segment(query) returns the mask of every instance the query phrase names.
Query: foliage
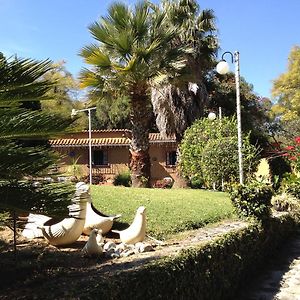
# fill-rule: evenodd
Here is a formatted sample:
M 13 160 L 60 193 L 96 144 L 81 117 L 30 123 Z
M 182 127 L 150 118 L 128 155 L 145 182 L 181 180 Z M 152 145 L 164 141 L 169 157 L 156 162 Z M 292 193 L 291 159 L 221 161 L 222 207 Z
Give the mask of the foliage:
M 119 186 L 121 185 L 126 187 L 130 187 L 131 185 L 131 176 L 129 171 L 125 171 L 116 175 L 115 175 L 113 183 L 115 186 Z
M 0 56 L 0 174 L 0 209 L 5 211 L 31 210 L 47 214 L 51 212 L 60 213 L 64 212 L 69 201 L 70 187 L 55 184 L 49 185 L 41 183 L 41 187 L 33 184 L 33 179 L 47 174 L 57 161 L 57 157 L 49 148 L 46 141 L 43 146 L 34 146 L 33 140 L 47 141 L 48 138 L 66 129 L 73 122 L 70 118 L 66 119 L 61 116 L 37 110 L 26 109 L 24 103 L 37 103 L 42 100 L 49 99 L 47 94 L 53 86 L 53 82 L 48 81 L 43 77 L 51 68 L 51 62 L 47 60 L 40 62 L 28 59 L 20 59 L 16 58 L 7 60 L 4 56 Z
M 287 211 L 291 213 L 295 213 L 299 215 L 300 217 L 300 199 L 298 199 L 294 196 L 290 194 L 283 192 L 283 193 L 273 196 L 271 202 L 273 206 L 274 209 L 278 211 Z
M 94 205 L 99 209 L 109 214 L 114 214 L 121 213 L 123 218 L 119 220 L 130 224 L 134 217 L 137 208 L 142 205 L 146 207 L 147 225 L 147 234 L 160 238 L 165 239 L 168 235 L 187 230 L 199 228 L 209 223 L 213 223 L 233 216 L 233 208 L 226 193 L 218 192 L 211 192 L 203 190 L 183 189 L 144 189 L 105 186 L 92 186 L 92 196 Z
M 253 182 L 246 185 L 236 185 L 231 188 L 230 194 L 230 198 L 235 208 L 238 215 L 245 217 L 254 217 L 260 220 L 267 220 L 270 216 L 271 200 L 273 193 L 272 188 L 268 185 L 261 183 L 257 182 Z
M 284 121 L 288 120 L 299 119 L 300 115 L 300 78 L 299 74 L 300 66 L 300 46 L 294 46 L 291 50 L 288 60 L 288 67 L 287 71 L 279 76 L 273 83 L 272 94 L 278 102 L 272 108 L 275 115 L 279 117 Z
M 286 157 L 291 163 L 291 164 L 294 168 L 295 173 L 296 172 L 300 172 L 300 136 L 296 136 L 298 137 L 295 137 L 293 143 L 287 146 L 283 149 L 285 153 L 281 154 Z
M 281 184 L 280 191 L 287 193 L 288 193 L 299 199 L 300 199 L 300 178 L 293 174 L 286 174 Z
M 154 10 L 153 6 L 147 1 L 138 2 L 133 9 L 120 2 L 114 3 L 109 7 L 107 16 L 92 24 L 89 28 L 90 32 L 97 42 L 83 48 L 80 54 L 84 59 L 86 63 L 92 65 L 93 68 L 82 70 L 81 75 L 82 86 L 93 89 L 104 96 L 109 94 L 112 99 L 121 96 L 129 97 L 132 130 L 131 149 L 132 157 L 130 165 L 133 186 L 142 186 L 141 178 L 145 178 L 148 185 L 150 176 L 149 137 L 148 139 L 151 106 L 149 94 L 151 86 L 154 82 L 158 82 L 175 78 L 186 65 L 185 53 L 192 50 L 188 46 L 171 44 L 178 35 L 178 28 L 167 26 L 167 19 L 165 14 Z
M 189 182 L 189 186 L 193 189 L 198 189 L 203 187 L 204 185 L 204 180 L 199 176 L 192 176 Z
M 99 129 L 113 129 L 126 128 L 130 129 L 130 107 L 129 98 L 120 96 L 115 99 L 110 99 L 107 97 L 103 97 L 98 100 L 96 114 L 99 124 Z
M 186 53 L 187 65 L 180 73 L 179 77 L 171 82 L 164 82 L 152 88 L 151 100 L 156 118 L 156 122 L 160 132 L 164 135 L 175 135 L 178 142 L 181 141 L 185 130 L 197 118 L 203 117 L 205 108 L 207 106 L 208 98 L 206 88 L 204 84 L 207 73 L 211 71 L 215 66 L 215 59 L 218 47 L 217 31 L 214 12 L 209 9 L 201 10 L 197 1 L 191 0 L 187 1 L 183 0 L 164 0 L 161 4 L 156 6 L 156 10 L 165 14 L 167 19 L 166 27 L 179 27 L 178 36 L 172 42 L 172 47 L 179 44 L 191 47 L 194 51 L 190 53 Z
M 263 228 L 257 224 L 253 224 L 243 229 L 232 232 L 205 244 L 201 243 L 195 246 L 181 251 L 175 256 L 171 256 L 158 259 L 151 263 L 145 263 L 143 267 L 116 273 L 109 276 L 98 277 L 97 285 L 88 288 L 88 297 L 106 299 L 176 299 L 218 300 L 225 299 L 235 299 L 238 288 L 248 284 L 250 279 L 254 276 L 267 258 L 275 254 L 280 245 L 295 231 L 295 223 L 289 216 L 278 220 L 273 220 L 268 228 Z M 87 290 L 77 289 L 76 296 L 87 298 Z
M 211 120 L 204 118 L 195 122 L 191 127 L 186 130 L 183 141 L 180 145 L 180 151 L 181 155 L 179 165 L 184 175 L 190 177 L 198 177 L 203 178 L 208 186 L 215 182 L 221 182 L 222 178 L 226 182 L 231 182 L 236 180 L 238 176 L 238 164 L 237 141 L 236 119 L 225 117 L 220 120 L 211 121 Z M 249 143 L 249 136 L 243 138 L 243 157 L 245 177 L 250 176 L 252 171 L 257 167 L 258 149 Z
M 241 119 L 243 132 L 251 132 L 250 138 L 253 145 L 257 142 L 263 147 L 266 143 L 268 132 L 268 124 L 270 120 L 269 114 L 271 107 L 271 102 L 269 99 L 260 97 L 253 91 L 253 86 L 246 81 L 242 76 L 240 79 L 240 90 L 241 112 L 242 117 Z M 217 110 L 219 106 L 222 110 L 222 116 L 228 116 L 228 117 L 236 115 L 236 86 L 234 73 L 229 73 L 225 75 L 220 75 L 215 72 L 213 72 L 207 77 L 206 84 L 210 100 L 208 109 L 213 110 Z
M 291 172 L 291 168 L 289 163 L 281 156 L 274 156 L 276 157 L 272 157 L 268 160 L 270 168 L 271 176 L 271 180 L 273 184 L 273 187 L 275 191 L 279 189 L 285 174 Z

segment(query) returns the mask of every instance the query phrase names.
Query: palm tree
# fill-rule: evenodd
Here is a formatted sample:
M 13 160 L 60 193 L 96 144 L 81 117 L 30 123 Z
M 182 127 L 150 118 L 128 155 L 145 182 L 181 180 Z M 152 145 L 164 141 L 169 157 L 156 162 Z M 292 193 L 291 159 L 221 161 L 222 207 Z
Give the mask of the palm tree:
M 156 116 L 156 123 L 161 133 L 167 136 L 174 134 L 179 143 L 186 128 L 191 125 L 194 120 L 203 116 L 205 108 L 208 104 L 208 95 L 205 83 L 205 79 L 208 73 L 215 65 L 215 57 L 218 47 L 218 43 L 216 35 L 215 17 L 212 10 L 200 10 L 199 6 L 195 0 L 164 0 L 161 7 L 156 6 L 156 11 L 165 14 L 168 20 L 167 25 L 181 28 L 180 33 L 172 42 L 177 45 L 192 47 L 194 51 L 186 54 L 187 64 L 183 71 L 176 81 L 163 85 L 159 85 L 152 89 L 152 102 Z
M 131 156 L 131 173 L 133 186 L 148 186 L 150 177 L 149 141 L 148 136 L 152 108 L 150 98 L 151 86 L 158 82 L 173 80 L 186 65 L 186 59 L 185 54 L 191 49 L 185 45 L 176 45 L 172 42 L 179 33 L 175 26 L 167 27 L 168 20 L 163 12 L 155 11 L 147 1 L 137 3 L 132 10 L 124 4 L 116 3 L 110 6 L 107 16 L 92 24 L 89 29 L 97 43 L 83 48 L 80 53 L 86 63 L 91 64 L 94 68 L 82 70 L 81 77 L 83 86 L 88 87 L 117 96 L 123 94 L 129 98 L 131 113 L 132 135 L 130 148 Z
M 218 47 L 218 43 L 216 35 L 215 17 L 212 10 L 200 10 L 199 6 L 195 0 L 164 0 L 161 7 L 156 6 L 156 11 L 165 14 L 168 20 L 167 25 L 181 28 L 176 39 L 172 41 L 175 45 L 192 47 L 194 51 L 186 54 L 187 64 L 176 81 L 162 85 L 161 84 L 152 89 L 152 94 L 151 99 L 156 119 L 156 124 L 161 134 L 165 136 L 175 135 L 177 142 L 180 143 L 183 137 L 184 131 L 197 119 L 204 116 L 205 110 L 208 105 L 209 99 L 205 82 L 207 75 L 215 65 L 215 58 Z M 186 181 L 182 178 L 179 169 L 173 187 L 186 187 Z M 178 151 L 178 162 L 180 159 L 180 154 Z

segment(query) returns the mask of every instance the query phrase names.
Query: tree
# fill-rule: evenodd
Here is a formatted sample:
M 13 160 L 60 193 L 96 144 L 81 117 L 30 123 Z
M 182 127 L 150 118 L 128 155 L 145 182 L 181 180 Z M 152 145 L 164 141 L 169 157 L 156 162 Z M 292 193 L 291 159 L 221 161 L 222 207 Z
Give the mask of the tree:
M 193 48 L 194 51 L 186 54 L 187 64 L 177 79 L 171 83 L 167 83 L 163 85 L 159 85 L 152 89 L 152 102 L 156 116 L 156 122 L 159 130 L 164 136 L 175 135 L 178 142 L 182 139 L 185 129 L 192 124 L 194 120 L 203 116 L 209 99 L 205 84 L 205 78 L 210 70 L 215 66 L 215 57 L 218 46 L 216 34 L 215 17 L 212 10 L 200 10 L 200 7 L 195 0 L 178 0 L 174 1 L 168 0 L 164 0 L 161 7 L 156 6 L 156 10 L 166 15 L 168 27 L 180 28 L 178 36 L 172 42 L 173 45 L 180 45 Z
M 176 78 L 179 71 L 185 67 L 186 63 L 185 53 L 190 50 L 186 45 L 175 45 L 171 43 L 178 34 L 178 28 L 166 26 L 168 19 L 164 13 L 155 11 L 148 1 L 137 3 L 133 10 L 124 4 L 116 3 L 110 6 L 107 16 L 100 19 L 89 27 L 92 36 L 96 39 L 97 43 L 83 48 L 80 52 L 86 63 L 93 65 L 94 69 L 85 69 L 81 74 L 82 85 L 112 95 L 123 95 L 129 98 L 132 135 L 130 148 L 131 156 L 130 166 L 133 186 L 148 186 L 150 174 L 149 139 L 149 124 L 151 117 L 151 111 L 150 90 L 155 82 L 167 81 Z
M 253 86 L 247 82 L 242 76 L 240 82 L 240 92 L 242 129 L 244 133 L 251 132 L 250 137 L 253 144 L 259 143 L 264 148 L 266 144 L 269 131 L 268 127 L 270 119 L 269 116 L 270 106 L 270 102 L 268 99 L 259 97 L 253 90 Z M 236 94 L 235 77 L 233 73 L 229 73 L 225 75 L 220 75 L 213 71 L 207 78 L 206 84 L 210 99 L 208 109 L 209 110 L 217 111 L 220 106 L 222 111 L 222 116 L 232 116 L 236 115 Z
M 276 102 L 272 109 L 275 115 L 283 121 L 289 121 L 295 119 L 299 119 L 300 115 L 300 46 L 296 46 L 291 49 L 288 61 L 288 68 L 287 72 L 282 74 L 273 82 L 272 95 L 275 98 Z
M 221 181 L 228 182 L 233 182 L 237 180 L 238 176 L 238 157 L 237 144 L 236 119 L 225 117 L 220 120 L 216 120 L 212 121 L 206 118 L 197 120 L 193 125 L 186 130 L 184 137 L 180 146 L 181 155 L 180 168 L 185 176 L 191 178 L 196 177 L 204 180 L 207 186 L 212 186 L 213 183 L 217 183 L 220 185 Z M 243 136 L 243 167 L 246 179 L 257 166 L 256 162 L 258 151 L 255 146 L 251 145 L 249 139 L 249 135 Z
M 21 142 L 35 139 L 46 140 L 55 134 L 61 133 L 72 121 L 53 114 L 49 114 L 39 110 L 26 109 L 23 105 L 26 101 L 34 102 L 48 99 L 47 94 L 52 87 L 52 83 L 42 78 L 51 68 L 51 62 L 47 60 L 39 62 L 29 59 L 7 59 L 1 54 L 0 59 L 0 176 L 0 210 L 14 212 L 19 211 L 33 211 L 48 214 L 60 215 L 67 211 L 67 202 L 69 204 L 70 188 L 59 184 L 40 185 L 36 186 L 33 183 L 34 178 L 42 176 L 49 172 L 57 161 L 56 155 L 46 146 L 26 146 Z
M 46 72 L 41 79 L 48 81 L 52 83 L 51 88 L 47 91 L 46 96 L 48 97 L 48 101 L 41 101 L 41 109 L 45 111 L 54 113 L 62 116 L 65 118 L 69 117 L 73 108 L 78 109 L 82 108 L 82 103 L 78 100 L 79 96 L 79 83 L 75 80 L 70 72 L 66 69 L 64 60 L 51 64 L 51 69 Z M 81 129 L 88 126 L 88 119 L 81 116 L 74 121 L 72 125 L 73 129 Z

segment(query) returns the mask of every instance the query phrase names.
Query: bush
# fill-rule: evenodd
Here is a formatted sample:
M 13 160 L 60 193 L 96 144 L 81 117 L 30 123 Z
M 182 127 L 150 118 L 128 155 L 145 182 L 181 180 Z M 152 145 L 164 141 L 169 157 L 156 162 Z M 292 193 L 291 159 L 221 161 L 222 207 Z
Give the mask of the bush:
M 116 175 L 114 178 L 113 184 L 116 186 L 120 186 L 121 185 L 126 187 L 130 187 L 132 182 L 131 181 L 131 176 L 129 172 L 127 171 L 128 172 L 123 172 Z
M 243 284 L 247 284 L 252 276 L 257 274 L 257 270 L 263 263 L 266 257 L 270 257 L 282 242 L 286 242 L 287 236 L 291 234 L 295 228 L 295 223 L 288 215 L 278 220 L 272 220 L 269 227 L 265 228 L 258 224 L 254 224 L 240 230 L 234 231 L 208 243 L 198 245 L 181 251 L 175 256 L 164 257 L 150 263 L 146 263 L 141 267 L 132 268 L 131 270 L 115 272 L 105 276 L 99 276 L 96 284 L 76 290 L 76 296 L 82 299 L 136 299 L 180 299 L 215 300 L 236 299 L 236 292 Z
M 245 217 L 254 217 L 260 220 L 265 220 L 269 218 L 271 213 L 271 200 L 273 193 L 273 189 L 269 186 L 265 184 L 257 182 L 255 182 L 245 185 L 239 185 L 233 186 L 230 192 L 230 198 L 235 208 L 238 215 Z
M 196 175 L 197 176 L 192 176 L 190 180 L 189 185 L 192 189 L 199 189 L 203 187 L 204 185 L 204 181 L 201 177 Z
M 220 120 L 213 121 L 206 119 L 202 119 L 197 121 L 189 128 L 185 132 L 184 137 L 180 145 L 180 154 L 179 167 L 184 176 L 191 178 L 195 176 L 199 176 L 203 178 L 207 186 L 217 185 L 221 187 L 221 182 L 233 182 L 237 180 L 238 176 L 238 158 L 236 128 L 236 119 L 225 117 Z M 245 177 L 250 177 L 252 173 L 256 168 L 258 163 L 258 149 L 250 143 L 250 134 L 243 137 L 243 155 L 244 171 Z
M 281 184 L 280 191 L 283 192 L 290 194 L 299 199 L 300 199 L 300 178 L 293 174 L 287 174 L 289 175 L 285 176 Z

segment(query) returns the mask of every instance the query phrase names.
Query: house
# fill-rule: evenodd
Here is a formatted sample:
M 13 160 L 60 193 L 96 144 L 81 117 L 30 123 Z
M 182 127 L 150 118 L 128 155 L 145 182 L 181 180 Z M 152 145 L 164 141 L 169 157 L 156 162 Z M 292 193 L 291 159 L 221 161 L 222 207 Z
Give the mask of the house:
M 129 150 L 131 131 L 124 129 L 119 129 L 115 130 L 93 130 L 91 134 L 92 164 L 92 173 L 93 177 L 101 177 L 102 181 L 107 182 L 112 182 L 114 177 L 118 174 L 128 170 L 130 159 L 130 154 Z M 63 165 L 61 171 L 69 175 L 73 175 L 79 177 L 87 176 L 89 173 L 89 145 L 88 130 L 82 132 L 70 133 L 60 138 L 56 139 L 50 140 L 50 144 L 53 149 L 61 154 Z M 177 144 L 174 138 L 165 139 L 158 133 L 149 133 L 150 147 L 149 151 L 151 162 L 151 184 L 166 177 L 174 177 L 176 173 L 176 156 Z

